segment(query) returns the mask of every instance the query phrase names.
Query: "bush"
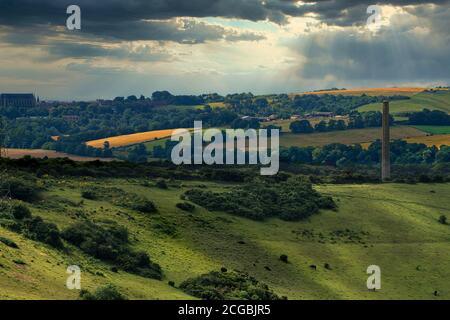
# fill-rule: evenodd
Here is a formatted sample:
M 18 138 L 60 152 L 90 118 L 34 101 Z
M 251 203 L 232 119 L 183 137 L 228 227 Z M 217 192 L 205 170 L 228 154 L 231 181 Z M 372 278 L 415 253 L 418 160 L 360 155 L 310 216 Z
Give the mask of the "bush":
M 9 247 L 13 248 L 18 249 L 18 245 L 14 242 L 12 240 L 2 237 L 0 237 L 0 242 L 4 244 Z
M 145 198 L 136 195 L 130 198 L 129 196 L 124 197 L 120 203 L 124 206 L 137 211 L 144 213 L 153 213 L 157 211 L 155 204 L 151 201 Z
M 155 185 L 157 185 L 155 186 L 161 189 L 168 189 L 168 186 L 165 180 L 161 179 L 158 179 Z
M 288 263 L 288 256 L 284 254 L 283 253 L 280 257 L 280 261 L 285 262 L 283 263 Z
M 128 208 L 134 210 L 145 213 L 152 213 L 157 211 L 155 204 L 151 201 L 142 196 L 132 193 L 125 192 L 124 190 L 117 188 L 112 188 L 93 186 L 83 188 L 81 194 L 83 198 L 91 200 L 102 200 L 109 201 L 115 205 L 122 207 Z
M 22 204 L 18 203 L 13 203 L 11 207 L 11 211 L 14 218 L 18 220 L 22 220 L 26 218 L 31 218 L 32 215 L 28 207 Z
M 126 271 L 132 273 L 146 277 L 156 279 L 162 279 L 162 272 L 159 265 L 151 261 L 149 256 L 144 252 L 137 252 L 132 250 L 129 246 L 129 241 L 128 232 L 126 228 L 119 226 L 114 223 L 95 224 L 91 222 L 79 222 L 66 229 L 62 234 L 62 237 L 69 242 L 78 247 L 84 252 L 94 257 L 114 264 Z
M 96 199 L 96 195 L 95 190 L 94 190 L 91 188 L 84 188 L 83 190 L 82 188 L 81 195 L 82 197 L 89 200 L 94 200 Z
M 441 215 L 439 218 L 439 223 L 440 223 L 444 225 L 448 224 L 447 223 L 447 217 L 445 215 Z
M 212 272 L 185 281 L 180 285 L 180 289 L 191 295 L 202 299 L 211 300 L 234 300 L 238 299 L 245 300 L 280 300 L 280 298 L 265 284 L 258 281 L 254 278 L 245 273 L 237 271 L 224 273 L 222 272 Z
M 81 290 L 80 293 L 80 299 L 85 300 L 105 300 L 103 301 L 109 300 L 113 301 L 114 300 L 127 300 L 127 297 L 120 293 L 116 287 L 110 284 L 109 284 L 105 286 L 97 289 L 94 293 L 91 293 L 87 290 Z
M 26 236 L 33 240 L 39 241 L 50 245 L 56 248 L 62 248 L 63 246 L 60 233 L 56 225 L 51 223 L 44 222 L 42 218 L 38 216 L 39 217 L 35 217 L 28 219 L 24 220 L 24 223 L 26 230 L 25 232 Z
M 19 178 L 13 177 L 2 177 L 2 180 L 0 182 L 0 190 L 9 190 L 11 198 L 19 200 L 27 201 L 28 202 L 32 202 L 38 199 L 39 192 L 40 190 L 37 185 L 33 182 Z
M 48 244 L 58 249 L 63 248 L 63 244 L 61 240 L 60 233 L 56 225 L 51 223 L 44 222 L 41 217 L 33 217 L 28 207 L 20 203 L 14 201 L 10 202 L 4 202 L 0 202 L 0 225 L 12 231 L 23 234 L 30 239 Z
M 31 217 L 31 213 L 27 206 L 19 202 L 13 201 L 0 201 L 0 218 L 22 220 L 26 218 L 30 218 Z
M 256 220 L 263 220 L 270 217 L 278 217 L 283 220 L 292 221 L 305 219 L 312 215 L 317 213 L 320 209 L 335 209 L 336 205 L 332 198 L 323 196 L 312 188 L 311 182 L 296 178 L 292 178 L 275 184 L 271 181 L 254 181 L 253 183 L 233 189 L 231 191 L 219 193 L 196 189 L 188 190 L 184 195 L 191 201 L 202 206 L 211 211 L 222 211 Z
M 195 206 L 187 202 L 182 202 L 184 203 L 178 203 L 177 202 L 176 207 L 184 211 L 191 212 L 193 212 L 195 210 Z

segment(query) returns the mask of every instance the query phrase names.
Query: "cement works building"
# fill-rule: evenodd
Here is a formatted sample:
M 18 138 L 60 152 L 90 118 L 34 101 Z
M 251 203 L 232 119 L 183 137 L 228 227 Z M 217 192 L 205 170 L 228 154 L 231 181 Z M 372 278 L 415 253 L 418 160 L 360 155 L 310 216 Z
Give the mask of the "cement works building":
M 0 106 L 5 107 L 35 107 L 36 105 L 36 99 L 34 95 L 35 94 L 0 94 Z

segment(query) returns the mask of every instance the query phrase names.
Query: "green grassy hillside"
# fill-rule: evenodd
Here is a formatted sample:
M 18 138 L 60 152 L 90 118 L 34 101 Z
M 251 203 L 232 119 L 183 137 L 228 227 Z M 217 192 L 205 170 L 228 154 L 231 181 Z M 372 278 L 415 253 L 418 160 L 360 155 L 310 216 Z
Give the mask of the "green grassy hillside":
M 405 100 L 393 101 L 390 105 L 392 113 L 397 114 L 395 113 L 414 112 L 421 111 L 425 108 L 432 110 L 440 110 L 445 112 L 450 113 L 450 91 L 440 91 L 432 93 L 428 92 L 424 92 L 417 94 L 413 96 L 409 100 Z M 368 104 L 357 109 L 361 112 L 374 111 L 382 111 L 382 104 Z
M 450 226 L 437 223 L 440 215 L 450 216 L 450 184 L 426 185 L 325 185 L 316 188 L 320 191 L 333 196 L 339 206 L 339 211 L 323 211 L 304 222 L 288 222 L 275 219 L 259 222 L 223 213 L 210 212 L 199 207 L 191 214 L 174 207 L 186 190 L 197 187 L 214 191 L 224 191 L 235 186 L 231 184 L 219 184 L 207 182 L 172 182 L 166 190 L 144 185 L 144 181 L 136 179 L 120 180 L 71 179 L 56 181 L 48 178 L 40 181 L 46 186 L 45 199 L 39 203 L 30 205 L 33 214 L 55 223 L 62 229 L 85 217 L 95 221 L 106 219 L 113 220 L 129 229 L 134 248 L 147 251 L 153 260 L 162 266 L 165 278 L 161 281 L 146 279 L 120 271 L 116 273 L 110 272 L 110 266 L 88 256 L 66 243 L 67 251 L 58 251 L 40 243 L 34 242 L 0 227 L 0 235 L 17 243 L 20 249 L 14 249 L 0 243 L 0 298 L 13 299 L 76 299 L 77 292 L 66 290 L 65 285 L 67 265 L 75 264 L 82 268 L 82 288 L 91 289 L 110 282 L 131 299 L 182 299 L 191 298 L 179 290 L 168 285 L 169 280 L 174 281 L 177 286 L 186 279 L 223 267 L 244 271 L 269 285 L 277 294 L 286 296 L 290 299 L 450 299 L 450 282 L 444 280 L 450 275 Z M 115 206 L 105 201 L 81 200 L 80 189 L 89 185 L 116 187 L 145 196 L 156 203 L 159 212 L 148 215 Z M 370 293 L 366 287 L 366 269 L 371 264 L 380 265 L 382 272 L 382 291 Z M 279 260 L 281 253 L 289 257 L 288 265 Z M 438 298 L 432 294 L 436 289 L 439 293 Z M 309 265 L 316 265 L 318 270 L 313 270 Z M 323 268 L 328 263 L 331 269 Z
M 418 125 L 413 126 L 413 127 L 424 132 L 436 135 L 439 135 L 450 134 L 450 126 L 436 126 Z

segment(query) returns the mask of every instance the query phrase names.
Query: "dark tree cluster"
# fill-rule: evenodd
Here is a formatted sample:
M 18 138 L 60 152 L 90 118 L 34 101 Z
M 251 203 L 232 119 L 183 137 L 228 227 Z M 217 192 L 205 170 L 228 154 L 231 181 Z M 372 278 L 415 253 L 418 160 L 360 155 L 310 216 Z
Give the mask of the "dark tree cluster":
M 127 272 L 133 273 L 141 276 L 156 279 L 162 279 L 162 272 L 159 265 L 151 261 L 147 253 L 140 251 L 135 251 L 130 248 L 129 235 L 127 229 L 111 222 L 97 223 L 87 221 L 76 223 L 63 231 L 62 236 L 65 240 L 78 247 L 84 252 L 96 258 L 113 264 Z
M 336 209 L 336 205 L 332 198 L 322 195 L 313 189 L 311 183 L 297 178 L 292 178 L 287 181 L 278 183 L 259 182 L 255 181 L 250 184 L 235 189 L 231 191 L 219 193 L 197 189 L 191 189 L 184 194 L 189 200 L 212 211 L 222 211 L 256 220 L 263 220 L 270 217 L 277 217 L 284 220 L 292 221 L 305 219 L 312 215 L 318 213 L 319 209 Z
M 382 127 L 382 112 L 376 112 L 372 111 L 370 112 L 362 112 L 364 113 L 354 112 L 350 113 L 349 118 L 348 124 L 343 120 L 339 120 L 331 119 L 327 121 L 323 120 L 318 123 L 313 127 L 309 120 L 303 120 L 295 121 L 290 124 L 290 129 L 292 133 L 300 134 L 307 134 L 317 132 L 324 132 L 339 131 L 351 129 L 357 129 L 373 127 Z M 390 115 L 390 123 L 393 124 L 395 119 Z
M 423 109 L 423 111 L 419 112 L 411 113 L 409 116 L 409 124 L 416 125 L 438 125 L 436 126 L 445 125 L 450 125 L 450 115 L 445 112 L 437 110 L 433 110 L 431 111 L 427 109 Z
M 45 222 L 41 217 L 37 216 L 34 217 L 28 207 L 19 202 L 13 201 L 0 201 L 0 225 L 14 232 L 20 233 L 26 236 L 27 238 L 47 244 L 59 249 L 63 248 L 64 246 L 61 240 L 60 232 L 55 224 Z
M 180 289 L 189 294 L 195 297 L 206 300 L 263 300 L 267 301 L 272 300 L 280 300 L 281 298 L 270 289 L 266 284 L 259 281 L 245 273 L 237 271 L 225 272 L 218 272 L 214 271 L 185 281 L 180 285 Z

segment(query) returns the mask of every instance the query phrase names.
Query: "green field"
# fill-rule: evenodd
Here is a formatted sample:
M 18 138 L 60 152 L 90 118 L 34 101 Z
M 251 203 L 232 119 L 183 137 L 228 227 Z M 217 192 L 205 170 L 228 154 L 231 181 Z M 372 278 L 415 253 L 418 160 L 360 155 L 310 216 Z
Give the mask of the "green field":
M 66 244 L 69 250 L 59 251 L 1 228 L 0 235 L 16 242 L 20 249 L 12 249 L 0 243 L 0 299 L 76 299 L 77 292 L 65 289 L 67 265 L 77 264 L 82 268 L 82 288 L 93 289 L 103 284 L 112 283 L 132 299 L 187 299 L 192 298 L 166 283 L 171 279 L 177 285 L 187 278 L 225 267 L 244 271 L 266 283 L 277 293 L 295 299 L 450 299 L 450 281 L 444 281 L 450 274 L 450 226 L 437 223 L 438 217 L 444 214 L 450 217 L 450 184 L 406 185 L 391 184 L 375 185 L 324 185 L 316 188 L 334 197 L 339 207 L 339 211 L 324 211 L 304 222 L 287 222 L 276 219 L 260 222 L 226 214 L 209 212 L 199 207 L 191 215 L 174 207 L 183 191 L 201 184 L 214 191 L 223 191 L 235 185 L 206 182 L 172 182 L 168 191 L 142 185 L 143 180 L 133 179 L 122 180 L 114 179 L 107 180 L 85 179 L 54 180 L 47 178 L 39 182 L 47 187 L 45 201 L 31 206 L 34 215 L 41 215 L 44 219 L 56 223 L 61 230 L 80 219 L 75 213 L 81 209 L 91 220 L 111 219 L 128 228 L 135 248 L 147 251 L 153 260 L 163 266 L 164 281 L 146 279 L 123 272 L 112 273 L 109 266 L 84 254 L 79 250 Z M 157 214 L 147 215 L 114 206 L 110 202 L 85 200 L 81 205 L 80 187 L 87 185 L 112 186 L 143 195 L 155 202 L 159 210 Z M 382 289 L 378 292 L 369 292 L 366 287 L 366 268 L 374 264 L 380 266 L 382 271 Z M 176 236 L 168 235 L 164 230 L 168 225 L 176 229 Z M 278 260 L 281 254 L 289 255 L 289 265 Z M 27 265 L 20 265 L 12 261 L 21 259 Z M 432 294 L 436 289 L 439 293 L 438 298 Z M 325 263 L 330 264 L 330 269 L 323 268 Z M 317 270 L 309 268 L 314 264 Z
M 321 133 L 303 134 L 296 134 L 288 133 L 280 135 L 280 145 L 285 147 L 298 146 L 296 147 L 315 146 L 321 146 L 334 143 L 339 143 L 348 145 L 362 143 L 372 142 L 378 139 L 381 139 L 381 128 L 366 128 L 364 129 L 356 129 Z M 404 139 L 408 138 L 426 136 L 426 133 L 413 127 L 405 126 L 395 126 L 391 128 L 391 135 L 392 139 Z
M 450 126 L 435 126 L 415 125 L 417 126 L 413 126 L 413 127 L 430 134 L 439 135 L 450 134 Z
M 417 94 L 413 96 L 408 100 L 404 100 L 394 101 L 390 103 L 391 111 L 394 114 L 402 113 L 407 112 L 416 112 L 421 111 L 425 108 L 432 110 L 440 110 L 445 112 L 450 113 L 450 91 L 439 91 L 434 93 L 424 92 Z M 377 103 L 375 104 L 370 104 L 361 107 L 357 110 L 361 112 L 374 111 L 382 111 L 382 104 Z

